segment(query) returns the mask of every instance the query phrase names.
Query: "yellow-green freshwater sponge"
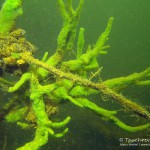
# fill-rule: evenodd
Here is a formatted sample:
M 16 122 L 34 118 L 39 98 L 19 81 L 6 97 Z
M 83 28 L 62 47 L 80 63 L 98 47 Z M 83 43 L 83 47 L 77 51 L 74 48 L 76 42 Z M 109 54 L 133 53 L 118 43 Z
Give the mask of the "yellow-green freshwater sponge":
M 18 16 L 20 16 L 23 12 L 22 7 L 21 9 L 22 1 L 24 0 L 6 0 L 3 5 L 0 12 L 0 34 L 3 35 L 8 35 L 13 27 Z

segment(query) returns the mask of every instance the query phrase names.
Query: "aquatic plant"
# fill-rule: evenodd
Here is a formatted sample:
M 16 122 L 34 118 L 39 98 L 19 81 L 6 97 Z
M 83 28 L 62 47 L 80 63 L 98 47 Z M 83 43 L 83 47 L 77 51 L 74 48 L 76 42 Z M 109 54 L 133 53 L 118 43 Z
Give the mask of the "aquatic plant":
M 62 0 L 57 0 L 60 13 L 63 19 L 63 25 L 57 39 L 57 47 L 55 53 L 50 57 L 46 51 L 41 61 L 33 57 L 36 51 L 36 47 L 29 42 L 24 36 L 26 32 L 22 29 L 15 29 L 14 27 L 16 18 L 23 13 L 22 8 L 22 0 L 6 0 L 4 3 L 0 12 L 0 55 L 1 59 L 0 70 L 1 74 L 0 83 L 2 90 L 9 93 L 13 93 L 10 99 L 2 108 L 0 112 L 0 120 L 8 123 L 15 122 L 23 129 L 36 128 L 35 137 L 33 141 L 29 142 L 17 149 L 18 150 L 36 150 L 47 143 L 49 134 L 51 138 L 58 138 L 64 136 L 68 131 L 67 125 L 72 117 L 68 116 L 61 122 L 53 122 L 51 119 L 51 115 L 57 113 L 58 108 L 52 104 L 55 103 L 70 102 L 78 107 L 90 109 L 103 120 L 110 121 L 122 129 L 131 132 L 135 132 L 148 129 L 150 125 L 149 121 L 150 119 L 150 113 L 143 107 L 122 95 L 121 91 L 132 85 L 138 86 L 141 85 L 150 85 L 150 67 L 139 73 L 134 73 L 128 76 L 94 82 L 93 79 L 99 75 L 101 71 L 101 67 L 99 66 L 98 55 L 107 54 L 106 48 L 110 48 L 106 43 L 111 30 L 113 21 L 113 17 L 110 17 L 105 30 L 99 37 L 94 46 L 89 45 L 87 49 L 84 46 L 84 28 L 80 28 L 78 36 L 76 52 L 76 57 L 69 60 L 65 59 L 66 55 L 71 52 L 75 44 L 75 40 L 77 33 L 77 29 L 84 0 L 80 0 L 76 9 L 73 8 L 72 4 L 72 0 L 67 0 L 65 4 Z M 134 113 L 138 116 L 143 118 L 148 122 L 145 124 L 133 127 L 128 125 L 122 121 L 116 116 L 121 110 L 109 110 L 97 105 L 89 99 L 89 95 L 94 94 L 100 97 L 114 100 L 116 103 L 120 104 L 121 109 L 127 112 Z M 19 78 L 17 82 L 10 81 L 7 77 L 10 73 Z M 58 128 L 66 128 L 57 133 Z M 93 74 L 89 74 L 92 70 Z M 83 50 L 87 50 L 84 53 Z

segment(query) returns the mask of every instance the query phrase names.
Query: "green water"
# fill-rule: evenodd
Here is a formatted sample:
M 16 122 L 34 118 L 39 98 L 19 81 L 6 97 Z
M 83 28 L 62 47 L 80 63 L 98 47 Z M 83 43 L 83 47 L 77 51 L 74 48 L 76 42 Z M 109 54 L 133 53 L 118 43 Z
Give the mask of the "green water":
M 88 44 L 94 44 L 100 34 L 104 31 L 109 17 L 113 16 L 115 19 L 108 43 L 111 46 L 107 55 L 101 56 L 99 57 L 99 61 L 103 68 L 101 76 L 103 80 L 116 77 L 128 75 L 135 72 L 139 72 L 147 68 L 150 64 L 150 1 L 148 0 L 85 0 L 85 2 L 81 16 L 80 26 L 85 28 L 85 49 Z M 111 123 L 102 121 L 90 111 L 78 108 L 69 104 L 65 104 L 61 106 L 59 114 L 53 117 L 53 119 L 61 118 L 64 119 L 68 114 L 73 118 L 68 126 L 70 130 L 68 134 L 64 137 L 59 139 L 51 139 L 50 137 L 47 145 L 41 148 L 41 150 L 89 150 L 112 149 L 123 149 L 120 145 L 119 138 L 125 137 L 130 138 L 149 138 L 149 133 L 146 131 L 135 133 L 130 133 L 123 131 Z M 25 0 L 23 5 L 24 13 L 17 21 L 17 26 L 26 30 L 26 36 L 29 41 L 37 46 L 38 49 L 36 57 L 41 58 L 45 51 L 49 51 L 50 54 L 53 54 L 56 48 L 56 40 L 62 25 L 62 21 L 57 8 L 56 0 Z M 15 125 L 13 124 L 9 125 L 1 124 L 0 137 L 1 137 L 0 146 L 0 150 L 3 148 L 5 142 L 7 143 L 5 150 L 13 150 L 16 148 L 33 139 L 34 131 L 24 131 Z M 138 88 L 133 87 L 124 92 L 130 97 L 141 104 L 146 105 L 150 105 L 150 87 Z M 99 98 L 95 97 L 90 97 L 95 101 L 102 106 L 106 106 L 108 108 L 115 104 L 111 102 L 101 102 Z M 126 122 L 132 123 L 136 125 L 138 121 L 134 119 L 135 124 L 132 121 L 132 119 L 128 120 L 128 115 L 121 114 L 119 117 Z M 133 146 L 131 147 L 124 147 L 124 149 L 140 149 L 142 148 Z M 73 0 L 76 6 L 79 0 Z

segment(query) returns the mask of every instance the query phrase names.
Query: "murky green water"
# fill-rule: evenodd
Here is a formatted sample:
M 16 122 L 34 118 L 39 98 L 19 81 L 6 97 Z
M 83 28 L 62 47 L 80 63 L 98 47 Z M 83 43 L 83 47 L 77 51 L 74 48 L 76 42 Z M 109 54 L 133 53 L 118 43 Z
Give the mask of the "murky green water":
M 107 55 L 99 57 L 99 61 L 103 68 L 101 76 L 103 80 L 116 77 L 129 75 L 134 72 L 139 72 L 147 68 L 150 64 L 150 8 L 149 10 L 150 0 L 85 0 L 85 2 L 81 16 L 80 26 L 85 28 L 85 48 L 89 44 L 94 44 L 99 35 L 104 31 L 109 17 L 113 16 L 115 19 L 108 43 L 111 46 Z M 149 133 L 146 131 L 135 133 L 130 133 L 123 131 L 110 122 L 101 121 L 98 116 L 87 110 L 78 108 L 69 104 L 65 104 L 61 106 L 59 114 L 53 117 L 54 120 L 58 118 L 64 118 L 69 115 L 73 118 L 68 126 L 70 130 L 68 134 L 64 137 L 59 139 L 51 139 L 50 137 L 47 145 L 41 148 L 41 150 L 82 150 L 119 149 L 123 149 L 120 145 L 119 138 L 125 137 L 128 138 L 149 138 Z M 24 15 L 17 20 L 17 26 L 26 30 L 26 36 L 29 41 L 37 46 L 38 50 L 36 55 L 39 59 L 43 55 L 45 51 L 49 51 L 51 55 L 56 47 L 56 39 L 62 25 L 62 20 L 57 9 L 56 0 L 25 0 L 23 5 L 24 11 Z M 6 144 L 5 150 L 13 150 L 16 148 L 33 139 L 34 135 L 34 131 L 24 131 L 22 130 L 14 124 L 7 125 L 4 123 L 0 123 L 0 149 L 3 150 L 4 145 Z M 129 97 L 143 105 L 150 105 L 150 87 L 138 88 L 133 87 L 125 92 Z M 102 106 L 109 108 L 113 105 L 116 105 L 112 102 L 104 102 L 96 97 L 91 97 L 94 101 Z M 132 120 L 132 118 L 128 120 L 128 115 L 121 114 L 119 117 L 128 122 L 134 125 L 138 123 L 137 119 Z M 131 146 L 133 147 L 124 147 L 124 149 L 140 149 L 140 147 Z M 73 0 L 75 5 L 77 5 L 78 0 Z M 1 98 L 8 98 L 6 95 Z

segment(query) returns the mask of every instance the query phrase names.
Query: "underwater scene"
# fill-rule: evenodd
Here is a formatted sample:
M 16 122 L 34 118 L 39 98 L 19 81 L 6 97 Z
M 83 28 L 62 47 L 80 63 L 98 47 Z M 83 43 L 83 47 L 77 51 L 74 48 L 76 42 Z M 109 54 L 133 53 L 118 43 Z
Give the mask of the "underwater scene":
M 145 150 L 150 149 L 150 45 L 150 0 L 47 0 L 0 0 L 0 150 L 98 150 L 102 149 L 107 150 Z

